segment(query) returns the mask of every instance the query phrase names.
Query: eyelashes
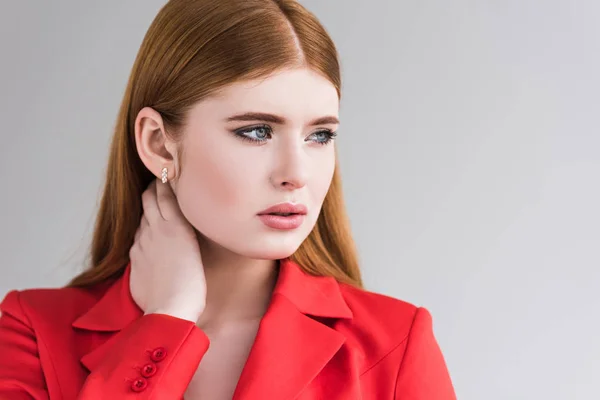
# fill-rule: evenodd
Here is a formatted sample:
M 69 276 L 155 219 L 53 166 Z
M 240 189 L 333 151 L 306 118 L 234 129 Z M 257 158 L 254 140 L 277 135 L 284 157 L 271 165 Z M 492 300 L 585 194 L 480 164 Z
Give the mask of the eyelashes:
M 271 127 L 267 125 L 259 125 L 251 127 L 231 131 L 235 136 L 241 140 L 253 143 L 260 144 L 267 142 L 272 136 L 273 131 Z M 328 129 L 322 129 L 311 134 L 308 138 L 317 136 L 317 139 L 312 141 L 320 145 L 326 145 L 332 142 L 336 137 L 338 133 Z M 247 134 L 253 132 L 257 132 L 254 137 Z

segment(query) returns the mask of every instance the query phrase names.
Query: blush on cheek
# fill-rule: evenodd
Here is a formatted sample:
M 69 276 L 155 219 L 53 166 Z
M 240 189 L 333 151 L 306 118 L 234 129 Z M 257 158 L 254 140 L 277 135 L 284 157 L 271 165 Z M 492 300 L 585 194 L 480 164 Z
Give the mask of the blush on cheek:
M 182 171 L 182 178 L 179 184 L 190 200 L 197 199 L 205 206 L 218 213 L 218 209 L 224 209 L 239 206 L 239 189 L 236 182 L 242 178 L 239 173 L 239 169 L 234 166 L 228 165 L 227 161 L 222 158 L 218 157 L 218 152 L 207 152 L 188 160 Z
M 218 180 L 205 171 L 196 174 L 192 171 L 188 172 L 186 170 L 186 174 L 182 174 L 181 179 L 178 184 L 178 200 L 183 214 L 190 224 L 192 224 L 201 234 L 210 236 L 213 231 L 223 224 L 224 210 L 228 209 L 223 200 L 229 196 L 222 186 L 218 185 Z

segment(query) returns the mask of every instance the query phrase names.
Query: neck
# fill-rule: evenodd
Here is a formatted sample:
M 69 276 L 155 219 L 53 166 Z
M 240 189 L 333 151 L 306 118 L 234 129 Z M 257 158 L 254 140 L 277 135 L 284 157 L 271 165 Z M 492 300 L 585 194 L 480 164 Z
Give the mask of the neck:
M 233 253 L 216 244 L 205 239 L 199 240 L 207 288 L 207 296 L 205 309 L 198 322 L 198 326 L 205 329 L 217 330 L 224 326 L 240 323 L 258 323 L 267 310 L 278 275 L 278 262 L 274 260 L 251 259 Z

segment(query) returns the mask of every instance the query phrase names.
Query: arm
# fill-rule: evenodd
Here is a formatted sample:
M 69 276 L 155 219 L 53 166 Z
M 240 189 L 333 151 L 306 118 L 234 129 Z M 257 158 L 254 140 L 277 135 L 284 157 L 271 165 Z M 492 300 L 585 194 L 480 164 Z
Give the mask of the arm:
M 77 399 L 85 400 L 113 398 L 124 399 L 181 399 L 199 364 L 209 345 L 209 338 L 192 322 L 163 314 L 148 314 L 136 320 L 112 338 L 110 348 L 97 363 L 87 379 Z
M 39 358 L 36 337 L 29 323 L 20 306 L 17 292 L 10 292 L 0 306 L 0 353 L 2 357 L 0 361 L 0 398 L 19 400 L 45 400 L 49 398 Z
M 409 334 L 405 352 L 401 362 L 397 378 L 394 399 L 401 400 L 457 400 L 446 364 L 438 344 L 433 334 L 431 314 L 424 308 L 418 308 Z
M 86 400 L 111 398 L 128 399 L 181 399 L 190 381 L 209 345 L 209 338 L 192 322 L 162 314 L 149 314 L 140 318 L 115 335 L 98 351 L 94 351 L 86 361 L 93 366 L 92 371 L 87 378 L 77 399 Z M 0 318 L 0 352 L 3 356 L 0 362 L 0 398 L 38 400 L 49 400 L 49 394 L 46 386 L 38 353 L 36 337 L 18 299 L 18 292 L 10 292 L 1 306 L 2 314 Z

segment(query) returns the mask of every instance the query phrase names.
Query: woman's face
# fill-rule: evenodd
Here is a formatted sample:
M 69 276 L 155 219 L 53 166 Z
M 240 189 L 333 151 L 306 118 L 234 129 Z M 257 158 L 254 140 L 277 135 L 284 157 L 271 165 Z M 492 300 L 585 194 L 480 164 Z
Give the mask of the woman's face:
M 221 91 L 219 95 L 202 101 L 191 110 L 183 134 L 182 144 L 184 154 L 178 167 L 180 175 L 173 187 L 183 213 L 192 225 L 207 239 L 236 254 L 257 259 L 279 259 L 292 255 L 314 227 L 331 182 L 335 166 L 334 144 L 329 134 L 336 131 L 339 105 L 336 89 L 328 80 L 309 69 L 283 70 L 265 79 L 234 84 Z M 286 202 L 306 206 L 306 213 L 297 229 L 279 229 L 267 226 L 258 214 L 271 206 Z

